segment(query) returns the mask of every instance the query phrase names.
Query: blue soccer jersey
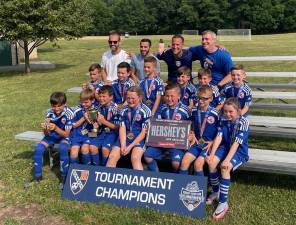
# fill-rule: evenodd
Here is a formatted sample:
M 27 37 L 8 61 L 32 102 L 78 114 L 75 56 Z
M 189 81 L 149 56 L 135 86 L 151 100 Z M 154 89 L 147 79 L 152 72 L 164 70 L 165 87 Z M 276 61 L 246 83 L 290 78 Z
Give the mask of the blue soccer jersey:
M 92 86 L 93 86 L 96 92 L 98 92 L 101 87 L 104 86 L 104 82 L 101 80 L 95 82 L 91 81 L 89 82 L 88 87 L 89 89 L 91 85 Z
M 100 106 L 98 107 L 99 113 L 103 115 L 106 120 L 114 124 L 119 125 L 119 115 L 116 109 L 117 105 L 116 103 L 112 102 L 111 101 L 108 105 L 104 106 Z M 110 129 L 105 125 L 101 125 L 100 128 L 100 132 L 110 133 L 111 132 L 115 132 L 115 130 Z
M 248 140 L 249 126 L 249 122 L 247 118 L 243 116 L 242 116 L 235 121 L 236 122 L 232 122 L 228 120 L 224 117 L 221 119 L 220 124 L 218 128 L 218 136 L 222 136 L 222 140 L 221 145 L 222 147 L 223 145 L 228 152 L 231 146 L 234 142 L 240 143 L 239 144 L 239 146 L 237 150 L 236 154 L 239 154 L 247 159 L 248 159 Z
M 113 95 L 113 99 L 116 104 L 123 104 L 125 102 L 126 98 L 126 93 L 128 89 L 129 88 L 136 85 L 132 79 L 128 78 L 125 82 L 122 82 L 117 79 L 118 80 L 113 81 L 111 86 L 112 86 L 114 94 Z
M 71 130 L 72 126 L 72 121 L 74 117 L 74 112 L 69 107 L 65 106 L 61 114 L 60 115 L 56 115 L 54 111 L 51 109 L 50 108 L 47 112 L 46 119 L 49 120 L 50 123 L 53 123 L 62 130 Z M 48 136 L 50 136 L 57 140 L 64 138 L 59 134 L 56 131 L 52 130 Z
M 201 67 L 206 69 L 210 69 L 212 73 L 212 79 L 211 84 L 217 85 L 226 75 L 230 73 L 232 66 L 233 68 L 233 63 L 230 55 L 227 51 L 219 49 L 212 53 L 208 53 L 201 45 L 193 47 L 190 47 L 189 50 L 192 54 L 192 60 L 199 60 L 200 62 Z
M 182 55 L 180 58 L 176 58 L 173 53 L 172 49 L 169 49 L 165 51 L 160 55 L 159 53 L 157 56 L 158 59 L 163 60 L 166 62 L 168 69 L 168 81 L 173 83 L 177 83 L 177 71 L 180 67 L 185 66 L 189 68 L 191 71 L 192 67 L 192 54 L 189 50 L 185 49 L 182 50 Z
M 151 111 L 153 107 L 156 100 L 157 95 L 158 95 L 162 96 L 164 93 L 164 87 L 163 82 L 159 77 L 155 76 L 154 76 L 152 80 L 149 80 L 146 78 L 140 82 L 139 87 L 143 90 L 144 94 L 144 97 L 143 102 L 148 106 Z
M 171 108 L 167 105 L 166 104 L 162 105 L 162 107 L 159 115 L 158 116 L 159 119 L 179 120 L 189 120 L 189 119 L 191 115 L 191 110 L 185 105 L 180 102 L 179 102 L 175 108 Z
M 93 130 L 93 125 L 89 123 L 85 120 L 80 126 L 73 128 L 71 134 L 70 133 L 70 138 L 71 140 L 76 138 L 87 137 L 88 137 L 88 133 L 92 128 Z M 80 105 L 73 108 L 74 113 L 74 117 L 72 121 L 72 124 L 74 124 L 78 121 L 83 117 L 84 117 L 84 113 L 87 111 Z M 95 109 L 98 110 L 98 108 L 97 107 L 93 105 L 91 109 Z
M 229 83 L 225 85 L 221 92 L 222 92 L 223 96 L 225 96 L 226 99 L 232 97 L 236 97 L 239 102 L 242 109 L 245 105 L 250 106 L 251 104 L 252 98 L 252 94 L 251 89 L 247 84 L 243 82 L 243 84 L 238 88 L 233 85 L 233 83 Z
M 191 119 L 193 123 L 193 128 L 195 135 L 198 140 L 202 138 L 205 141 L 212 141 L 216 136 L 219 123 L 219 110 L 216 109 L 210 106 L 209 106 L 205 112 L 201 111 L 198 106 L 195 106 L 192 110 L 192 114 Z
M 193 102 L 196 100 L 196 89 L 194 85 L 190 82 L 188 82 L 187 85 L 180 87 L 181 91 L 181 94 L 180 99 L 183 104 L 187 106 L 189 106 L 190 101 L 194 101 Z
M 148 123 L 151 116 L 151 111 L 145 104 L 141 103 L 140 103 L 139 107 L 136 108 L 136 109 L 128 107 L 123 108 L 120 113 L 119 122 L 120 122 L 120 126 L 124 126 L 126 128 L 127 136 L 129 132 L 133 134 L 133 135 L 132 139 L 136 138 L 140 133 L 143 128 L 148 128 Z
M 224 96 L 220 94 L 218 87 L 215 85 L 208 85 L 211 87 L 213 95 L 213 99 L 210 103 L 210 106 L 213 107 L 217 107 L 219 105 L 223 105 L 225 101 L 226 100 Z M 202 86 L 199 84 L 195 85 L 195 86 L 197 90 L 198 93 L 199 89 Z

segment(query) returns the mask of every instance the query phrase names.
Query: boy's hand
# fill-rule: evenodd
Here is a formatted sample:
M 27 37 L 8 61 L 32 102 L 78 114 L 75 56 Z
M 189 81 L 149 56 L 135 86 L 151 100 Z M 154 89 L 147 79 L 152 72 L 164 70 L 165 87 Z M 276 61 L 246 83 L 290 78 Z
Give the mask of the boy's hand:
M 88 87 L 92 92 L 95 92 L 95 89 L 93 85 L 91 84 L 89 84 Z
M 105 122 L 106 120 L 102 114 L 99 114 L 98 117 L 97 121 L 101 124 Z
M 83 114 L 85 119 L 88 123 L 92 124 L 92 122 L 90 120 L 87 112 L 83 112 L 85 113 Z
M 116 108 L 116 111 L 119 112 L 120 112 L 123 107 L 123 104 L 118 104 Z
M 202 149 L 206 150 L 207 153 L 211 148 L 213 143 L 213 141 L 206 142 L 207 145 Z
M 94 124 L 93 122 L 93 127 L 94 129 L 98 129 L 99 127 L 99 125 L 96 121 Z
M 122 145 L 120 150 L 122 155 L 125 156 L 127 154 L 126 151 L 126 146 L 124 145 L 123 147 Z
M 205 159 L 208 165 L 209 164 L 213 161 L 214 156 L 212 155 L 210 155 L 205 158 Z
M 190 131 L 188 138 L 188 139 L 190 143 L 190 148 L 193 144 L 197 143 L 197 140 L 193 131 Z
M 108 80 L 105 80 L 104 83 L 104 85 L 108 85 L 111 86 L 112 85 L 112 81 Z
M 87 83 L 83 83 L 82 85 L 82 89 L 85 90 L 87 89 Z
M 48 128 L 48 129 L 52 131 L 53 130 L 55 130 L 56 126 L 54 123 L 49 123 Z
M 126 151 L 125 155 L 127 155 L 131 150 L 131 149 L 130 145 L 126 147 Z

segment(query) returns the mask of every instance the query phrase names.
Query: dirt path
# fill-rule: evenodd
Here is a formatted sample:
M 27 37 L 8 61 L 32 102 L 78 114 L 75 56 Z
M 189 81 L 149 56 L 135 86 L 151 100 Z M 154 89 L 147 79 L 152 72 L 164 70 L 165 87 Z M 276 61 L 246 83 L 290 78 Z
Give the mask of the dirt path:
M 26 204 L 11 206 L 7 206 L 3 201 L 2 193 L 6 190 L 6 188 L 4 184 L 0 180 L 0 224 L 5 224 L 5 222 L 10 221 L 16 221 L 21 224 L 26 225 L 57 225 L 55 224 L 64 225 L 69 225 L 69 223 L 66 223 L 61 217 L 44 215 L 37 204 Z

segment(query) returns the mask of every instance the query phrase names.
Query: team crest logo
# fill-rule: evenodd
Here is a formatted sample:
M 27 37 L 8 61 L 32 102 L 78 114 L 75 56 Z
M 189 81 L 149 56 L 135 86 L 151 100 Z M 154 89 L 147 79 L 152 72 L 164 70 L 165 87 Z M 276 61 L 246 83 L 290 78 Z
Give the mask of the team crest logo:
M 180 67 L 181 65 L 181 61 L 176 61 L 175 63 L 177 67 Z
M 242 92 L 239 93 L 239 98 L 242 98 L 240 99 L 244 98 L 244 93 Z
M 213 124 L 215 122 L 215 118 L 213 116 L 209 116 L 207 119 L 207 121 L 209 124 Z
M 204 199 L 203 190 L 200 190 L 196 181 L 190 182 L 192 183 L 187 184 L 186 188 L 182 188 L 181 192 L 179 195 L 180 199 L 183 203 L 186 208 L 190 211 L 192 211 L 200 205 L 200 203 L 204 201 Z
M 66 122 L 66 118 L 64 116 L 61 120 L 61 121 L 64 125 Z
M 213 63 L 210 59 L 206 57 L 204 60 L 204 67 L 205 69 L 209 69 L 212 68 Z
M 136 121 L 140 121 L 141 119 L 141 115 L 139 114 L 137 114 L 135 118 Z
M 73 169 L 71 173 L 70 182 L 70 188 L 73 194 L 75 195 L 82 191 L 86 184 L 89 176 L 89 171 L 87 170 L 81 170 Z
M 176 113 L 175 117 L 173 118 L 176 120 L 181 120 L 181 114 L 180 113 Z

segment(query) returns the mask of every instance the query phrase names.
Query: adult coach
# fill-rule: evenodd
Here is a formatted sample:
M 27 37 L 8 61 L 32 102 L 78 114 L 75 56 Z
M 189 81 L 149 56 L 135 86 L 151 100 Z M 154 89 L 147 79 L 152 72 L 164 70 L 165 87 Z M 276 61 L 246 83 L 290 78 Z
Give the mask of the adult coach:
M 129 52 L 129 54 L 131 57 L 132 76 L 134 80 L 136 80 L 135 79 L 140 81 L 145 79 L 146 75 L 144 71 L 144 58 L 147 56 L 151 56 L 156 57 L 150 52 L 151 46 L 151 40 L 145 38 L 140 41 L 140 53 L 138 54 L 132 53 L 134 52 Z M 157 62 L 156 73 L 160 72 L 160 64 L 157 58 Z
M 102 80 L 106 83 L 117 79 L 117 65 L 122 62 L 126 62 L 130 63 L 130 59 L 128 54 L 123 50 L 120 47 L 120 40 L 121 42 L 120 34 L 116 32 L 111 32 L 109 35 L 108 43 L 110 48 L 110 50 L 105 52 L 102 57 L 101 64 L 102 68 Z
M 168 82 L 171 83 L 177 83 L 177 71 L 180 67 L 185 66 L 191 69 L 192 71 L 192 52 L 187 49 L 183 49 L 184 41 L 184 39 L 182 35 L 174 35 L 172 38 L 171 48 L 167 50 L 162 49 L 157 55 L 157 58 L 166 62 L 168 70 Z
M 192 61 L 198 60 L 200 61 L 201 67 L 210 69 L 212 73 L 212 79 L 211 84 L 216 85 L 220 88 L 227 83 L 231 81 L 231 77 L 230 72 L 233 66 L 233 62 L 230 55 L 227 51 L 222 49 L 217 46 L 216 41 L 216 34 L 210 30 L 202 32 L 202 45 L 197 46 L 188 48 L 192 55 Z

